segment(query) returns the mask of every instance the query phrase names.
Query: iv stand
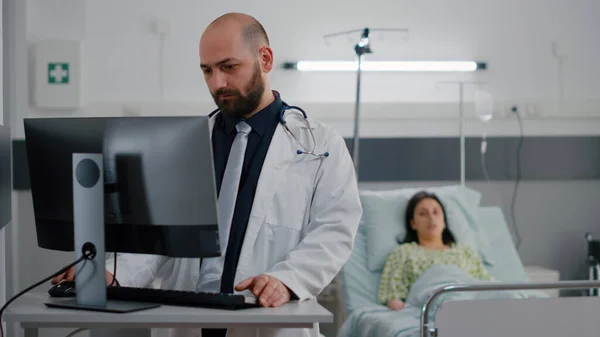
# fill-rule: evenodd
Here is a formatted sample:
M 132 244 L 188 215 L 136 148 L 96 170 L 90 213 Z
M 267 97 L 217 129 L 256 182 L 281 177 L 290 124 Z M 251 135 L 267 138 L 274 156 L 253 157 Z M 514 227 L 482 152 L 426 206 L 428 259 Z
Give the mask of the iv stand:
M 369 29 L 365 28 L 362 36 L 359 42 L 355 46 L 355 52 L 358 58 L 357 78 L 356 91 L 355 105 L 354 118 L 354 124 L 353 145 L 352 149 L 353 151 L 352 156 L 354 163 L 356 176 L 358 177 L 359 143 L 359 126 L 360 104 L 360 91 L 362 66 L 362 62 L 364 58 L 364 54 L 368 54 L 372 53 L 369 43 Z
M 364 60 L 364 55 L 372 53 L 370 46 L 370 31 L 383 31 L 404 32 L 408 32 L 408 29 L 385 28 L 381 29 L 374 29 L 364 28 L 360 39 L 354 48 L 356 54 L 358 58 L 357 77 L 356 93 L 354 115 L 354 130 L 353 134 L 352 157 L 354 165 L 356 177 L 358 177 L 359 161 L 359 128 L 360 106 L 361 74 L 362 72 L 362 63 Z M 362 30 L 353 30 L 344 32 L 325 35 L 324 37 L 326 38 L 339 35 L 357 32 Z
M 467 84 L 480 85 L 485 84 L 485 82 L 477 81 L 450 81 L 446 82 L 438 82 L 437 86 L 444 84 L 458 84 L 459 88 L 459 118 L 460 150 L 460 185 L 465 187 L 465 144 L 464 121 L 464 85 Z

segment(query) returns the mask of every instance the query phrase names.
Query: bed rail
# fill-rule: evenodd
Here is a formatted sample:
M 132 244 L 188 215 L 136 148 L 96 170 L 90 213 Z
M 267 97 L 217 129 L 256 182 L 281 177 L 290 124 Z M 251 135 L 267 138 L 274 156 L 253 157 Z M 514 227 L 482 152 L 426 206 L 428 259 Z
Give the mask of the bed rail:
M 456 292 L 490 291 L 509 290 L 532 290 L 555 289 L 579 289 L 600 288 L 600 281 L 566 281 L 542 283 L 521 282 L 519 283 L 494 283 L 494 282 L 483 284 L 455 284 L 443 286 L 436 289 L 423 306 L 421 312 L 421 337 L 437 337 L 437 329 L 433 327 L 429 327 L 430 324 L 428 319 L 431 305 L 438 297 L 445 293 Z

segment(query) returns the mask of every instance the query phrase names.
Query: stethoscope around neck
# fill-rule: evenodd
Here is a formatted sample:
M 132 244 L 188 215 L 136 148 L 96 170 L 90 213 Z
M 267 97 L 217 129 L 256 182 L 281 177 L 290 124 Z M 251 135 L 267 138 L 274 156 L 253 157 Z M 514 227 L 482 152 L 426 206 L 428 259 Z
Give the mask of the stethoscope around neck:
M 324 158 L 329 156 L 329 152 L 319 153 L 315 153 L 316 144 L 316 140 L 312 129 L 306 113 L 304 110 L 299 107 L 295 106 L 291 106 L 284 102 L 283 101 L 283 106 L 278 113 L 278 117 L 280 122 L 291 136 L 294 138 L 299 148 L 296 152 L 299 155 L 305 154 L 310 155 L 317 157 Z M 293 109 L 297 111 L 302 114 L 303 119 L 311 136 L 313 145 L 311 149 L 302 145 L 298 139 L 290 129 L 287 125 L 284 115 L 286 110 L 291 110 Z M 209 119 L 221 111 L 218 109 L 216 109 L 208 115 Z

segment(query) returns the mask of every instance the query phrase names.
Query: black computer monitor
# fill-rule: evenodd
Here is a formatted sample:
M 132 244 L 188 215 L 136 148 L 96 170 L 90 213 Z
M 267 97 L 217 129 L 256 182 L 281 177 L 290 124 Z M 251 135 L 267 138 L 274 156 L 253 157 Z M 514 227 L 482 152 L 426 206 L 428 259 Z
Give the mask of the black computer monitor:
M 73 154 L 97 154 L 102 159 L 104 194 L 102 214 L 104 219 L 104 252 L 150 254 L 194 258 L 214 257 L 220 255 L 217 215 L 217 197 L 208 117 L 173 116 L 167 117 L 44 118 L 24 119 L 24 127 L 31 188 L 38 245 L 42 248 L 65 251 L 75 251 L 79 257 L 82 247 L 75 247 L 74 208 L 74 173 Z M 104 256 L 99 256 L 104 272 Z

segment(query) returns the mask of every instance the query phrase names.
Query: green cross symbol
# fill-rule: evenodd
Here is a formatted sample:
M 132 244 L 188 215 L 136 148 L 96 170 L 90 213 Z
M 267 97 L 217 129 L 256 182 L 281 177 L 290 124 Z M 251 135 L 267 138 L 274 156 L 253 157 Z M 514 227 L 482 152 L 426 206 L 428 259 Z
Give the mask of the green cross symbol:
M 48 84 L 69 84 L 69 63 L 48 63 Z

